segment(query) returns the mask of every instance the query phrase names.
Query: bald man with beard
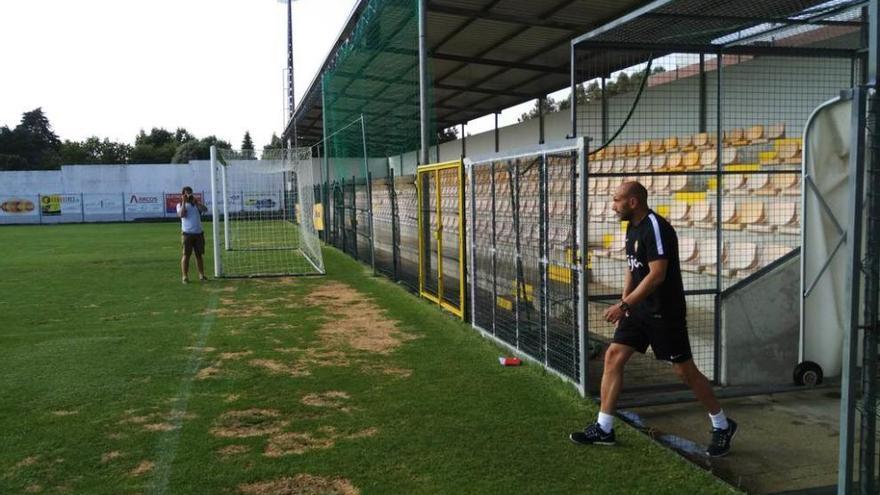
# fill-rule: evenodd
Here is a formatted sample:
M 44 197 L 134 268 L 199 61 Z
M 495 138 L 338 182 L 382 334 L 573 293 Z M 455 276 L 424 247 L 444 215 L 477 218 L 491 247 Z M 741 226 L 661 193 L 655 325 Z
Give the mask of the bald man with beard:
M 732 440 L 737 432 L 737 423 L 726 417 L 707 379 L 694 364 L 687 331 L 686 303 L 681 274 L 677 235 L 672 225 L 648 207 L 648 192 L 639 182 L 625 182 L 616 189 L 613 199 L 613 208 L 622 222 L 627 220 L 626 245 L 627 267 L 621 300 L 604 313 L 605 320 L 616 325 L 613 340 L 606 352 L 601 387 L 601 403 L 597 421 L 581 431 L 571 433 L 570 441 L 583 445 L 614 445 L 616 441 L 613 426 L 616 403 L 623 385 L 624 367 L 634 352 L 645 353 L 650 345 L 657 360 L 669 362 L 677 376 L 689 387 L 708 412 L 712 425 L 710 442 L 706 450 L 707 456 L 720 457 L 729 453 Z

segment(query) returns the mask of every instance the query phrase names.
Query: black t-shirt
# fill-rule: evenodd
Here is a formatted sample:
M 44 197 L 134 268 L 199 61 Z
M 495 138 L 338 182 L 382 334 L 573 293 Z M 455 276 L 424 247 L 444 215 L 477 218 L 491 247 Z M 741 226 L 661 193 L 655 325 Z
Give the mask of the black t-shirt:
M 649 318 L 660 319 L 672 322 L 683 321 L 686 316 L 686 305 L 680 266 L 677 234 L 674 228 L 663 218 L 650 209 L 648 215 L 637 225 L 629 222 L 626 234 L 626 251 L 629 270 L 635 287 L 650 273 L 649 262 L 661 259 L 669 260 L 664 282 L 641 302 L 631 307 L 632 311 L 637 315 Z

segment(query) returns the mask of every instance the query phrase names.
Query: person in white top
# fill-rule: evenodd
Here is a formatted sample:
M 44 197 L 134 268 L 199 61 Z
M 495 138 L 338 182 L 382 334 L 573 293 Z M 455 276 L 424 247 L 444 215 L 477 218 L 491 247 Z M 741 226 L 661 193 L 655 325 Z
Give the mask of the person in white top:
M 194 195 L 191 187 L 187 186 L 182 189 L 183 201 L 176 206 L 177 214 L 181 221 L 183 253 L 181 261 L 182 283 L 188 283 L 189 262 L 191 254 L 195 252 L 200 281 L 208 280 L 204 272 L 203 255 L 205 251 L 205 241 L 201 221 L 201 214 L 208 210 Z

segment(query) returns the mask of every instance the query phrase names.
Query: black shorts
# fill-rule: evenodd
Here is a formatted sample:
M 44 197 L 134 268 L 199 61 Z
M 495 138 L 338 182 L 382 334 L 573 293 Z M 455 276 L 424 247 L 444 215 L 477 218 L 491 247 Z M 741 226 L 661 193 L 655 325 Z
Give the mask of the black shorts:
M 203 233 L 193 234 L 183 233 L 182 236 L 183 254 L 189 256 L 194 251 L 199 256 L 203 255 L 205 251 L 205 238 Z
M 631 347 L 641 353 L 645 353 L 649 344 L 655 355 L 656 359 L 676 363 L 684 362 L 692 358 L 692 354 L 688 337 L 686 321 L 682 320 L 672 321 L 667 321 L 650 315 L 632 314 L 620 321 L 613 337 L 613 342 Z

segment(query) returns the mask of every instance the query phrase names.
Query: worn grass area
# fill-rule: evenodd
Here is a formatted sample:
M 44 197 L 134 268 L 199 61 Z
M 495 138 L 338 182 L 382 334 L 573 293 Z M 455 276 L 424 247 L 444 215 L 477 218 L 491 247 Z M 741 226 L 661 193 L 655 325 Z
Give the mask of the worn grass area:
M 323 278 L 213 281 L 185 286 L 179 283 L 177 226 L 172 224 L 0 227 L 4 255 L 0 259 L 0 493 L 316 494 L 321 493 L 728 493 L 727 486 L 622 425 L 617 448 L 579 448 L 568 443 L 567 433 L 595 415 L 595 407 L 578 398 L 571 387 L 531 366 L 504 369 L 497 364 L 498 351 L 464 325 L 383 279 L 370 277 L 362 266 L 331 249 L 325 252 L 329 275 Z

